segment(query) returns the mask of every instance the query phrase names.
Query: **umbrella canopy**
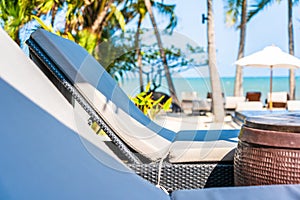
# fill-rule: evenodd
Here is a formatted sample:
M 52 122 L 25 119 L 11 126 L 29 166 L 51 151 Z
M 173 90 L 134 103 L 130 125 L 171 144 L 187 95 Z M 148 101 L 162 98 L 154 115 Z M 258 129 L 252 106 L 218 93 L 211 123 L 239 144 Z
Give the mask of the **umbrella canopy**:
M 270 82 L 270 109 L 272 109 L 272 73 L 273 75 L 272 69 L 275 68 L 282 68 L 295 69 L 300 68 L 300 59 L 296 58 L 296 57 L 282 51 L 280 48 L 273 45 L 274 46 L 270 46 L 266 47 L 262 50 L 240 59 L 235 62 L 236 65 L 242 66 L 263 67 L 267 67 L 271 69 Z
M 282 51 L 279 47 L 273 46 L 270 46 L 266 47 L 262 50 L 240 59 L 235 62 L 236 65 L 244 66 L 263 67 L 267 67 L 286 68 L 290 68 L 288 69 L 295 68 L 300 68 L 300 59 L 296 58 L 296 57 Z

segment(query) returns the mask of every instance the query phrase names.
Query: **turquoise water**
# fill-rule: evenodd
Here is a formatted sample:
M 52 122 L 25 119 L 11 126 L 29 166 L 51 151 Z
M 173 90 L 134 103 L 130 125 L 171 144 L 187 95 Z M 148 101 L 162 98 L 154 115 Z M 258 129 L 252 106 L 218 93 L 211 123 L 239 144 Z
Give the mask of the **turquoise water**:
M 194 91 L 198 92 L 200 98 L 206 98 L 207 92 L 211 91 L 210 88 L 210 82 L 209 78 L 173 78 L 174 84 L 178 96 L 180 99 L 181 92 L 186 91 Z M 269 77 L 244 77 L 243 81 L 244 95 L 245 95 L 247 91 L 260 91 L 262 94 L 261 101 L 264 101 L 269 91 L 270 81 Z M 139 85 L 138 78 L 133 78 L 129 79 L 126 79 L 120 84 L 124 91 L 129 95 L 133 96 L 138 93 L 139 89 Z M 273 77 L 273 92 L 285 91 L 289 93 L 289 82 L 288 77 Z M 221 78 L 221 82 L 225 96 L 232 96 L 234 91 L 234 82 L 235 78 L 227 77 L 225 78 Z M 300 100 L 300 77 L 296 77 L 296 99 Z M 168 89 L 167 87 L 166 80 L 163 79 L 162 86 L 157 90 L 168 93 Z

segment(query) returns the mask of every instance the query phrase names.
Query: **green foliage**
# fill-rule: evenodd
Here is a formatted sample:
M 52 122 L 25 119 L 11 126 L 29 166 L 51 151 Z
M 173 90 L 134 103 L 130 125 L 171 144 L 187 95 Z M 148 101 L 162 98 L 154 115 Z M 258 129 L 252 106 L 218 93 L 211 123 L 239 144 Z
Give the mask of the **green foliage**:
M 77 41 L 79 45 L 83 47 L 90 53 L 92 53 L 94 50 L 96 46 L 98 39 L 97 34 L 93 33 L 91 33 L 88 29 L 84 29 L 79 31 L 78 32 L 76 38 Z
M 125 43 L 121 44 L 119 40 L 113 40 L 114 44 L 103 54 L 110 57 L 100 57 L 95 48 L 101 43 L 108 40 L 115 32 L 120 30 L 125 31 L 126 23 L 128 23 L 137 16 L 142 16 L 142 20 L 146 16 L 147 10 L 143 0 L 99 0 L 101 1 L 90 0 L 82 1 L 73 0 L 0 0 L 0 24 L 18 44 L 20 44 L 19 31 L 27 23 L 36 20 L 41 27 L 49 31 L 64 37 L 75 41 L 102 62 L 108 71 L 112 76 L 121 77 L 127 71 L 136 70 L 134 44 Z M 177 23 L 174 23 L 177 19 L 174 13 L 175 5 L 167 5 L 162 2 L 152 1 L 153 7 L 157 9 L 159 13 L 170 17 L 170 24 L 167 28 L 175 27 Z M 54 23 L 57 18 L 59 12 L 64 12 L 65 16 L 64 27 L 58 30 Z M 105 13 L 104 19 L 98 24 L 96 29 L 92 29 L 96 20 L 102 13 Z M 145 53 L 145 59 L 151 59 L 150 53 Z M 46 24 L 42 19 L 50 20 L 50 25 Z M 121 46 L 125 46 L 115 52 L 115 47 L 119 48 Z M 158 56 L 152 56 L 154 60 Z M 109 5 L 109 9 L 105 10 Z
M 120 10 L 113 4 L 111 6 L 111 13 L 113 13 L 120 26 L 123 32 L 124 30 L 125 32 L 125 25 L 126 25 L 124 17 Z
M 172 98 L 170 98 L 163 104 L 161 104 L 161 102 L 164 98 L 166 96 L 163 96 L 156 100 L 153 100 L 153 94 L 154 93 L 150 92 L 150 86 L 151 86 L 150 82 L 149 82 L 146 87 L 144 92 L 139 93 L 137 96 L 133 97 L 131 97 L 131 99 L 138 108 L 147 116 L 151 119 L 154 119 L 157 114 L 162 110 L 168 111 L 169 110 L 172 103 Z
M 157 9 L 159 12 L 160 13 L 169 16 L 169 23 L 166 27 L 165 30 L 170 31 L 170 33 L 172 33 L 174 29 L 177 25 L 178 20 L 176 15 L 174 11 L 176 6 L 175 4 L 171 5 L 169 5 L 155 1 L 152 1 L 152 3 L 153 7 Z
M 247 21 L 249 21 L 257 14 L 267 7 L 272 5 L 272 4 L 276 2 L 276 3 L 280 3 L 283 1 L 281 0 L 256 0 L 258 1 L 254 1 L 250 6 L 249 12 L 247 17 Z M 299 2 L 299 0 L 293 0 L 293 5 L 297 5 Z
M 106 42 L 102 42 L 97 48 L 97 56 L 98 60 L 114 78 L 118 81 L 129 71 L 133 72 L 137 72 L 138 70 L 137 58 L 135 44 L 135 31 L 131 30 L 127 30 L 127 32 L 112 38 Z M 188 44 L 187 44 L 186 48 L 187 49 L 183 50 L 174 46 L 170 46 L 165 48 L 164 49 L 168 63 L 169 69 L 172 69 L 174 71 L 181 71 L 185 70 L 188 65 L 198 66 L 201 64 L 207 63 L 207 60 L 200 59 L 201 55 L 204 53 L 204 49 L 201 47 L 194 47 Z M 161 58 L 159 48 L 157 43 L 149 44 L 143 41 L 141 41 L 139 45 L 141 50 L 142 58 L 142 65 L 147 66 L 152 68 L 150 73 L 143 71 L 144 74 L 150 78 L 146 81 L 148 82 L 156 83 L 155 79 L 159 76 L 164 76 L 164 70 L 161 64 Z M 142 29 L 141 34 L 147 34 L 149 33 Z
M 151 3 L 154 9 L 155 9 L 159 12 L 158 13 L 169 18 L 168 22 L 169 22 L 165 28 L 166 31 L 169 31 L 171 34 L 173 30 L 177 25 L 178 20 L 176 15 L 175 14 L 175 9 L 176 5 L 174 4 L 165 4 L 164 1 L 157 1 L 151 0 Z M 143 20 L 148 12 L 146 8 L 144 0 L 128 0 L 126 4 L 124 6 L 124 10 L 127 14 L 122 13 L 126 16 L 132 18 L 137 17 L 135 16 L 140 15 L 142 19 Z
M 18 43 L 19 43 L 19 31 L 24 25 L 25 24 L 31 20 L 31 16 L 32 12 L 36 7 L 36 5 L 40 2 L 37 0 L 31 0 L 33 1 L 25 0 L 1 0 L 0 3 L 0 20 L 2 25 L 6 31 L 10 36 L 13 39 Z
M 47 13 L 53 9 L 53 7 L 54 7 L 60 2 L 57 0 L 46 0 L 41 4 L 39 6 L 39 12 L 43 13 Z
M 241 11 L 242 4 L 243 0 L 229 0 L 225 1 L 225 6 L 226 16 L 225 21 L 228 27 L 229 25 L 230 27 L 236 25 L 238 22 Z
M 36 20 L 42 28 L 48 31 L 56 34 L 63 37 L 73 41 L 75 41 L 75 40 L 72 34 L 68 32 L 69 33 L 62 33 L 58 31 L 55 31 L 53 27 L 51 25 L 47 25 L 38 17 L 33 15 L 32 18 Z

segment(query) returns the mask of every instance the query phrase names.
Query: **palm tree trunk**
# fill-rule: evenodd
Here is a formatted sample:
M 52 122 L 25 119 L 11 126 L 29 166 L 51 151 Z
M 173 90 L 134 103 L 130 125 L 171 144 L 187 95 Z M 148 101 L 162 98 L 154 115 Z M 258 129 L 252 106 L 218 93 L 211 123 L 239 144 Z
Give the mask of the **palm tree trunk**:
M 294 45 L 293 28 L 292 11 L 293 11 L 292 6 L 293 8 L 293 2 L 292 0 L 288 0 L 288 28 L 289 46 L 289 53 L 292 55 L 294 55 Z M 290 93 L 290 99 L 295 99 L 295 73 L 294 69 L 290 69 L 289 72 L 289 82 L 290 90 L 289 95 Z
M 54 23 L 56 15 L 58 10 L 58 6 L 57 3 L 54 3 L 54 5 L 52 9 L 50 10 L 52 10 L 51 17 L 51 23 L 52 27 L 54 27 Z
M 101 10 L 99 14 L 98 14 L 96 19 L 93 23 L 91 28 L 92 32 L 92 33 L 96 33 L 98 29 L 99 30 L 101 26 L 101 25 L 104 21 L 106 14 L 107 14 L 110 7 L 113 2 L 113 0 L 109 0 L 106 4 L 103 10 Z
M 238 59 L 242 58 L 244 56 L 245 42 L 246 35 L 246 31 L 247 15 L 246 17 L 247 9 L 247 0 L 243 0 L 242 7 L 241 19 L 240 30 L 240 38 L 238 56 L 237 60 Z M 243 70 L 242 66 L 238 66 L 237 64 L 236 69 L 235 83 L 234 92 L 234 96 L 242 96 L 243 94 Z
M 220 123 L 224 121 L 224 115 L 225 117 L 223 101 L 222 92 L 219 75 L 218 74 L 216 60 L 215 38 L 214 28 L 213 7 L 213 0 L 207 0 L 207 14 L 208 18 L 207 23 L 207 27 L 208 49 L 208 62 L 210 73 L 210 77 L 212 93 L 212 97 L 213 101 L 212 103 L 213 107 L 214 121 L 218 123 Z
M 138 25 L 137 27 L 137 31 L 135 37 L 135 45 L 137 58 L 137 62 L 139 71 L 139 78 L 140 88 L 140 92 L 143 92 L 144 91 L 143 84 L 143 80 L 142 63 L 142 56 L 141 51 L 139 38 L 140 34 L 140 30 L 142 19 L 142 15 L 139 15 Z
M 173 82 L 170 73 L 169 68 L 167 62 L 166 56 L 163 47 L 162 42 L 160 36 L 152 10 L 152 6 L 150 0 L 144 0 L 146 8 L 147 8 L 149 14 L 154 30 L 156 38 L 158 43 L 159 49 L 161 56 L 164 68 L 165 74 L 166 74 L 167 82 L 169 89 L 170 95 L 172 98 L 173 102 L 180 106 L 180 103 L 177 97 Z

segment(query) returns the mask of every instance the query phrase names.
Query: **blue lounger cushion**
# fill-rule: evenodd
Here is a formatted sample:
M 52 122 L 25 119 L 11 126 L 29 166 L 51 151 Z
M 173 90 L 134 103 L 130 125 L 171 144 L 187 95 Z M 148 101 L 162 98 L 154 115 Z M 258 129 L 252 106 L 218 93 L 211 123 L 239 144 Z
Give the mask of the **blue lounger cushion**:
M 155 161 L 165 157 L 168 153 L 171 162 L 193 162 L 210 161 L 214 162 L 224 160 L 233 160 L 232 151 L 237 145 L 236 141 L 226 141 L 217 137 L 212 141 L 206 142 L 205 140 L 197 141 L 178 141 L 177 139 L 182 133 L 176 133 L 158 125 L 145 116 L 130 100 L 127 96 L 112 78 L 96 60 L 81 47 L 73 42 L 60 37 L 44 30 L 39 29 L 30 36 L 34 40 L 47 55 L 67 77 L 93 107 L 102 118 L 124 142 L 139 153 L 151 160 Z M 194 133 L 202 135 L 204 133 L 196 131 Z M 236 136 L 240 130 L 235 130 Z M 203 157 L 198 155 L 203 153 Z M 226 155 L 230 153 L 231 157 Z M 194 138 L 201 138 L 201 136 Z

